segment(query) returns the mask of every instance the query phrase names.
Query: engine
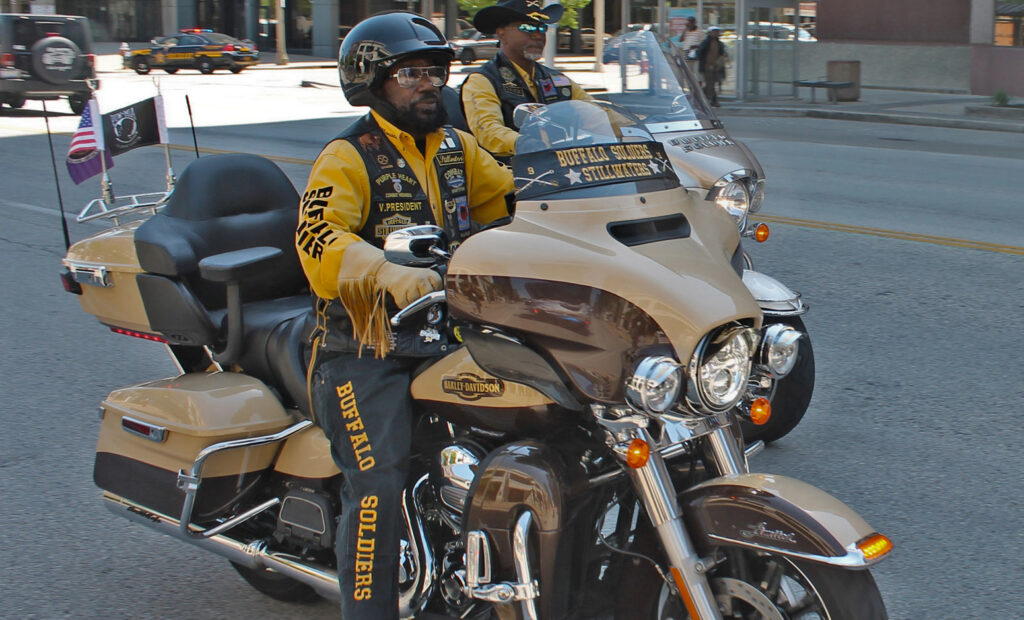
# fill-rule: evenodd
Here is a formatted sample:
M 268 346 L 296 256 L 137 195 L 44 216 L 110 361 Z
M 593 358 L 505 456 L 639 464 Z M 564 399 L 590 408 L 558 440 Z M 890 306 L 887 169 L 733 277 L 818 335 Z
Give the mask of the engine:
M 438 455 L 437 467 L 431 473 L 433 486 L 437 493 L 439 514 L 444 522 L 457 534 L 461 531 L 462 516 L 466 506 L 469 490 L 477 471 L 477 467 L 486 454 L 485 449 L 473 442 L 465 440 L 459 440 L 441 449 Z

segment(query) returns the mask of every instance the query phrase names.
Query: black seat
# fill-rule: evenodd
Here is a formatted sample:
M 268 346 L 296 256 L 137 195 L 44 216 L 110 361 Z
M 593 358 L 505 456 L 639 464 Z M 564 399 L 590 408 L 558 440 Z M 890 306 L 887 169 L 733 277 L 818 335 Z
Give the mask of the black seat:
M 311 296 L 294 247 L 294 232 L 298 219 L 299 196 L 286 175 L 270 160 L 253 154 L 210 155 L 194 161 L 184 169 L 164 209 L 137 228 L 134 244 L 143 272 L 136 277 L 150 325 L 173 345 L 211 348 L 220 363 L 234 366 L 276 388 L 286 404 L 295 404 L 305 415 L 310 415 L 305 380 L 305 343 L 312 324 Z M 228 283 L 202 278 L 199 264 L 205 258 L 257 247 L 280 250 L 246 270 L 236 285 L 240 291 L 242 326 L 240 342 L 229 348 Z

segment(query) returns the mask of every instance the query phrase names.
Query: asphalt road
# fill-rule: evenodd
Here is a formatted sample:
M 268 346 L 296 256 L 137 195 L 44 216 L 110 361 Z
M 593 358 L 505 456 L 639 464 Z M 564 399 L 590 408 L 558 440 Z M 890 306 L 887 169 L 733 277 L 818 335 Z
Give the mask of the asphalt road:
M 1016 413 L 1024 399 L 1021 316 L 1024 312 L 1024 213 L 1019 191 L 1023 152 L 1019 135 L 803 119 L 732 118 L 727 127 L 757 153 L 769 176 L 765 214 L 776 221 L 770 242 L 752 249 L 759 268 L 802 292 L 812 307 L 805 320 L 813 339 L 817 365 L 817 388 L 807 418 L 790 436 L 770 447 L 753 461 L 753 469 L 793 475 L 834 493 L 897 543 L 893 555 L 873 570 L 892 617 L 903 620 L 1022 618 L 1024 577 L 1021 484 L 1023 434 Z M 31 102 L 25 111 L 0 111 L 0 274 L 4 282 L 0 371 L 5 380 L 0 415 L 0 545 L 5 551 L 0 577 L 0 618 L 334 618 L 333 603 L 294 607 L 264 598 L 241 581 L 223 560 L 113 516 L 102 508 L 91 475 L 99 401 L 114 387 L 169 375 L 174 371 L 161 346 L 110 334 L 61 290 L 57 275 L 64 250 L 43 117 Z M 285 70 L 209 76 L 181 74 L 162 80 L 172 126 L 173 163 L 178 172 L 193 158 L 181 94 L 187 91 L 198 121 L 197 136 L 203 149 L 240 150 L 274 156 L 300 190 L 315 152 L 353 116 L 336 89 L 297 87 L 300 79 L 329 81 L 329 75 Z M 111 173 L 119 194 L 155 190 L 163 186 L 162 150 L 151 146 L 120 157 Z M 125 74 L 107 79 L 111 108 L 153 91 L 149 80 Z M 95 182 L 74 187 L 61 167 L 62 195 L 70 212 L 98 195 Z M 50 120 L 60 132 L 72 130 L 78 118 L 55 114 Z M 72 240 L 100 231 L 96 224 L 71 224 Z M 67 150 L 67 135 L 53 138 L 58 156 Z

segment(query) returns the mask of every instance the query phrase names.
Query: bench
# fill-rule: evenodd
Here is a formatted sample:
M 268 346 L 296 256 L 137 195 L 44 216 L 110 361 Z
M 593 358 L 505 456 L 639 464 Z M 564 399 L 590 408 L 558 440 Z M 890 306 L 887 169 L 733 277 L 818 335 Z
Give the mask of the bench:
M 824 88 L 828 90 L 827 95 L 830 102 L 837 103 L 838 101 L 836 91 L 842 88 L 847 88 L 855 86 L 855 82 L 846 82 L 822 80 L 798 80 L 793 82 L 796 87 L 802 86 L 811 88 L 812 99 L 812 103 L 815 103 L 815 88 Z

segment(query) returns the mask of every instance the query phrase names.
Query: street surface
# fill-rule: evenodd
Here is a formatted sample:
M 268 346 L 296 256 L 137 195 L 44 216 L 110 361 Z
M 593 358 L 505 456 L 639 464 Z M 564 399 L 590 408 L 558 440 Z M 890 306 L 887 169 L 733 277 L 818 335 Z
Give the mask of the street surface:
M 797 430 L 753 459 L 752 469 L 795 476 L 835 494 L 896 543 L 895 552 L 873 570 L 892 618 L 904 620 L 1024 619 L 1023 434 L 1018 417 L 1023 404 L 1024 212 L 1020 189 L 1024 163 L 1024 138 L 1017 134 L 821 120 L 743 117 L 727 119 L 727 128 L 757 154 L 769 177 L 764 219 L 772 221 L 772 239 L 751 251 L 759 268 L 803 293 L 812 308 L 805 318 L 816 355 L 817 384 L 809 413 Z M 5 378 L 0 416 L 0 547 L 6 552 L 0 575 L 0 618 L 214 618 L 323 619 L 338 617 L 333 603 L 298 606 L 275 602 L 250 589 L 223 559 L 121 519 L 103 509 L 91 475 L 99 402 L 114 387 L 171 375 L 175 370 L 160 345 L 113 335 L 80 309 L 76 298 L 63 292 L 57 276 L 64 250 L 41 104 L 30 101 L 22 111 L 0 111 L 0 276 L 4 282 L 0 371 Z M 299 87 L 302 80 L 337 85 L 334 71 L 289 69 L 144 77 L 127 72 L 105 75 L 100 109 L 110 110 L 155 93 L 152 77 L 160 77 L 171 129 L 173 167 L 179 173 L 195 155 L 183 94 L 189 94 L 200 150 L 243 151 L 274 157 L 301 192 L 312 158 L 357 114 L 336 87 Z M 119 157 L 110 174 L 119 195 L 163 189 L 163 150 L 148 146 Z M 62 193 L 69 215 L 100 194 L 96 179 L 74 187 L 62 162 L 77 121 L 63 101 L 50 104 Z M 72 241 L 102 230 L 100 225 L 71 220 Z

